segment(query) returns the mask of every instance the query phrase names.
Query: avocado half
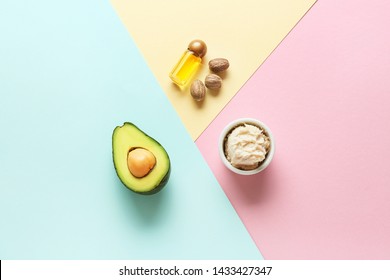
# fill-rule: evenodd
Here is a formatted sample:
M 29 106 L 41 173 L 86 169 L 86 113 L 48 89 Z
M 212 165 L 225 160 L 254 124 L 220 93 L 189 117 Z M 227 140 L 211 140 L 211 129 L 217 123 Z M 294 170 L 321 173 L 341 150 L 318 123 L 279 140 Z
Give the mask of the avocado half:
M 168 154 L 161 144 L 138 128 L 138 127 L 129 122 L 125 122 L 122 126 L 118 126 L 114 129 L 112 137 L 112 149 L 114 166 L 117 174 L 122 183 L 129 189 L 137 193 L 147 195 L 153 194 L 159 192 L 168 182 L 170 175 L 171 166 Z M 151 152 L 154 156 L 156 160 L 156 164 L 147 175 L 141 178 L 135 177 L 129 170 L 127 163 L 127 159 L 129 152 L 137 148 L 142 148 Z

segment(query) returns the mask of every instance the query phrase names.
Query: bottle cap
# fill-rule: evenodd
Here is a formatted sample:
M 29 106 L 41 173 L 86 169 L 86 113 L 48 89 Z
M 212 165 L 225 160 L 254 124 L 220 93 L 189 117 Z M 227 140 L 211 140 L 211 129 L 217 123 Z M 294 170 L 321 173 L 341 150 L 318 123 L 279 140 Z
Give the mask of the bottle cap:
M 198 39 L 191 41 L 188 46 L 188 50 L 192 51 L 195 55 L 201 58 L 205 55 L 207 51 L 207 47 L 205 43 L 201 40 Z

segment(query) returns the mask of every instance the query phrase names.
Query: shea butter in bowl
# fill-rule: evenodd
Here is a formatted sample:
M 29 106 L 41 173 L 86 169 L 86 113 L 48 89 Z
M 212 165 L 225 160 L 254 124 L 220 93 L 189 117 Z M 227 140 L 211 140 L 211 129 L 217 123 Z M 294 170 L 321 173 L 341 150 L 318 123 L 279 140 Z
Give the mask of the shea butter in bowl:
M 235 173 L 242 175 L 251 175 L 259 173 L 269 165 L 273 157 L 275 149 L 275 142 L 271 131 L 267 125 L 260 121 L 252 118 L 241 118 L 229 123 L 222 131 L 219 141 L 219 154 L 222 161 L 227 168 Z

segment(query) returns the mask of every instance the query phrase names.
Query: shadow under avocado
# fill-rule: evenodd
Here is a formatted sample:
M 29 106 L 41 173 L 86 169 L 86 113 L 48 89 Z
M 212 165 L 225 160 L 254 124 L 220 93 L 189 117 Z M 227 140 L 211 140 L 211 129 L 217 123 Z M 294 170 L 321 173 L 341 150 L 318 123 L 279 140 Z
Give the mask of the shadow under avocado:
M 139 194 L 132 191 L 126 187 L 118 180 L 116 188 L 119 196 L 119 201 L 123 207 L 123 211 L 133 213 L 136 211 L 137 215 L 131 215 L 131 217 L 137 216 L 137 222 L 144 224 L 154 224 L 152 223 L 165 215 L 162 210 L 167 203 L 170 192 L 169 187 L 169 181 L 166 186 L 158 192 L 154 194 L 148 195 Z

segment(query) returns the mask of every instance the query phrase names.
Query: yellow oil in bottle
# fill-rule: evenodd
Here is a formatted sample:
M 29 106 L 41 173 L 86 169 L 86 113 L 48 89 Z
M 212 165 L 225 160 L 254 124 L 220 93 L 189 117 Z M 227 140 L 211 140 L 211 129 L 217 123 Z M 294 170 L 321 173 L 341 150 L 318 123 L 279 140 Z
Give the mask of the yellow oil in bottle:
M 186 51 L 171 72 L 169 76 L 174 83 L 181 87 L 186 86 L 189 81 L 190 81 L 195 73 L 199 67 L 201 63 L 201 58 L 196 56 L 191 52 L 190 51 Z
M 205 55 L 207 48 L 204 42 L 200 40 L 193 40 L 189 45 L 187 50 L 184 53 L 178 62 L 172 70 L 169 75 L 169 76 L 174 83 L 181 87 L 185 87 L 191 80 L 201 64 L 203 55 Z

